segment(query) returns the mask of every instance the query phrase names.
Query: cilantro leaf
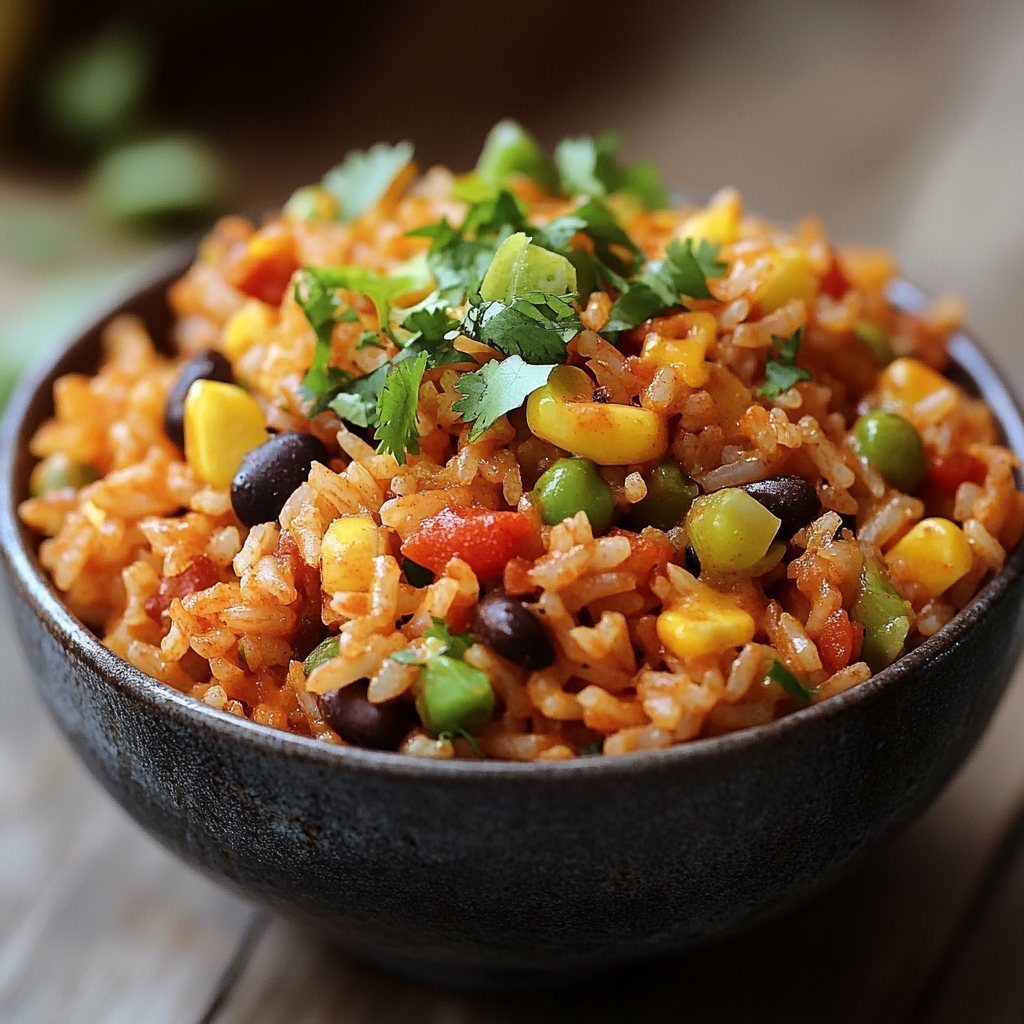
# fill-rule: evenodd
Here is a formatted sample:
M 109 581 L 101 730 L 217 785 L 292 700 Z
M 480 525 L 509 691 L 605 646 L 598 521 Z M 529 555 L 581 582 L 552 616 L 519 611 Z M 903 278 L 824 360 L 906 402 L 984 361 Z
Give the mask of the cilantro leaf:
M 644 262 L 644 255 L 621 226 L 610 209 L 600 199 L 591 199 L 569 214 L 551 221 L 542 228 L 532 228 L 533 243 L 570 257 L 588 255 L 568 249 L 569 242 L 578 231 L 587 234 L 594 242 L 594 259 L 617 274 L 634 274 Z
M 618 185 L 618 190 L 633 196 L 648 210 L 665 209 L 669 204 L 668 192 L 661 178 L 657 164 L 652 161 L 641 161 L 625 167 Z
M 449 304 L 435 292 L 414 306 L 406 310 L 400 326 L 417 338 L 436 343 L 441 342 L 453 326 L 453 321 L 449 315 Z
M 467 296 L 476 294 L 498 247 L 503 240 L 526 224 L 523 210 L 513 195 L 505 190 L 470 206 L 460 228 L 453 227 L 447 219 L 409 231 L 408 236 L 431 238 L 431 245 L 426 257 L 428 266 L 435 280 L 439 299 L 454 307 L 462 304 Z
M 367 151 L 353 150 L 348 153 L 341 164 L 326 173 L 322 180 L 322 187 L 334 196 L 338 202 L 339 218 L 345 221 L 350 221 L 362 215 L 379 202 L 397 176 L 413 157 L 413 145 L 407 141 L 393 146 L 378 142 Z
M 485 198 L 468 209 L 460 229 L 463 236 L 473 238 L 497 234 L 508 228 L 513 232 L 522 229 L 526 224 L 525 208 L 513 194 L 504 189 L 493 196 Z
M 803 703 L 809 702 L 816 692 L 817 688 L 807 686 L 785 668 L 779 661 L 775 660 L 768 672 L 768 677 L 782 687 L 788 695 Z
M 566 298 L 540 292 L 528 292 L 518 297 L 508 306 L 498 301 L 484 302 L 470 307 L 461 328 L 463 333 L 510 356 L 519 354 L 525 362 L 536 364 L 564 362 L 566 358 L 566 346 L 583 328 L 575 308 Z
M 643 273 L 623 284 L 620 296 L 612 306 L 606 332 L 616 332 L 629 329 L 674 307 L 683 305 L 682 296 L 693 298 L 712 298 L 707 285 L 707 277 L 722 277 L 728 265 L 716 260 L 721 247 L 702 239 L 694 252 L 694 239 L 688 238 L 681 242 L 675 239 L 668 245 L 664 259 L 651 263 Z
M 452 634 L 447 623 L 444 619 L 431 615 L 432 626 L 424 632 L 423 636 L 439 641 L 442 645 L 442 649 L 436 653 L 456 659 L 461 660 L 473 642 L 470 633 Z
M 338 388 L 352 378 L 350 373 L 329 365 L 331 349 L 331 340 L 335 324 L 342 322 L 354 323 L 360 321 L 356 311 L 341 303 L 334 290 L 325 286 L 317 277 L 303 274 L 295 285 L 294 296 L 304 313 L 316 336 L 316 345 L 313 361 L 300 386 L 304 395 L 314 403 L 308 415 L 313 416 L 324 410 Z
M 616 166 L 616 158 L 623 141 L 620 133 L 612 131 L 595 138 L 586 137 L 562 140 L 556 148 L 554 156 L 562 191 L 569 195 L 579 195 L 602 196 L 614 190 L 619 172 Z
M 419 665 L 423 663 L 414 650 L 406 648 L 392 653 L 390 659 L 400 664 L 407 665 Z
M 470 442 L 477 440 L 497 419 L 522 405 L 531 393 L 544 385 L 556 364 L 535 365 L 524 362 L 517 354 L 502 361 L 492 360 L 484 364 L 479 370 L 462 374 L 454 386 L 464 397 L 453 404 L 452 410 L 461 414 L 465 422 L 473 424 L 469 437 Z
M 771 399 L 775 399 L 799 382 L 813 380 L 813 375 L 806 369 L 795 364 L 799 351 L 803 330 L 802 325 L 787 339 L 772 336 L 773 350 L 768 354 L 765 375 L 765 384 L 759 388 L 758 394 Z
M 374 436 L 380 443 L 378 452 L 391 452 L 400 464 L 405 464 L 407 453 L 420 454 L 416 421 L 419 388 L 428 358 L 427 352 L 422 352 L 414 359 L 406 359 L 391 365 L 384 386 L 377 399 L 376 414 L 378 425 Z
M 302 270 L 302 278 L 314 281 L 321 289 L 335 289 L 342 288 L 365 295 L 374 303 L 382 332 L 388 333 L 391 300 L 416 287 L 421 283 L 411 276 L 387 276 L 359 265 L 311 267 Z
M 633 196 L 649 211 L 667 206 L 668 195 L 655 164 L 649 160 L 622 167 L 618 165 L 618 153 L 623 141 L 619 132 L 609 132 L 596 138 L 565 139 L 556 147 L 555 158 L 562 191 L 570 195 L 602 196 L 612 192 L 622 192 Z

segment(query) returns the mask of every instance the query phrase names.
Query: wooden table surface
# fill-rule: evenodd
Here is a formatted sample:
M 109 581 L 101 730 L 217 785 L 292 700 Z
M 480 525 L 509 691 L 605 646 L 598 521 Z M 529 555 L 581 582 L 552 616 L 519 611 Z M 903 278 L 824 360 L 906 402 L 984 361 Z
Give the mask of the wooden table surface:
M 608 975 L 582 990 L 538 996 L 486 997 L 442 991 L 386 975 L 249 906 L 178 863 L 133 825 L 82 771 L 50 725 L 35 696 L 5 607 L 0 612 L 0 1017 L 2 1024 L 413 1024 L 664 1022 L 1002 1022 L 1024 1018 L 1024 673 L 1019 673 L 979 748 L 945 793 L 906 833 L 833 888 L 757 930 L 704 949 Z M 622 124 L 634 153 L 653 156 L 699 191 L 734 181 L 757 207 L 786 217 L 815 209 L 838 235 L 894 245 L 911 275 L 931 290 L 956 288 L 969 298 L 971 321 L 1021 392 L 1024 386 L 1019 324 L 1024 314 L 1024 208 L 1020 171 L 1024 158 L 1024 18 L 1011 0 L 920 0 L 898 4 L 789 0 L 785 3 L 724 5 L 694 21 L 696 6 L 658 4 L 663 30 L 648 34 L 648 63 L 631 65 L 632 89 L 624 92 L 603 78 L 538 99 L 533 124 L 544 137 Z M 0 246 L 0 334 L 46 296 L 47 276 L 7 262 Z M 245 180 L 249 199 L 261 202 L 307 176 L 327 157 L 314 146 Z M 23 184 L 0 179 L 0 219 L 30 198 Z M 257 141 L 224 135 L 239 162 L 262 155 Z M 425 29 L 414 17 L 394 34 L 398 52 Z

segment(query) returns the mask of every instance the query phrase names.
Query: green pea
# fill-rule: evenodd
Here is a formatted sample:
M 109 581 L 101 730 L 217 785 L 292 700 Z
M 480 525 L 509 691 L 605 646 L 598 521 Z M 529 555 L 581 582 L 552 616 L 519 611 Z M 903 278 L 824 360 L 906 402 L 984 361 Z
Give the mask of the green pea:
M 55 452 L 48 456 L 34 467 L 30 479 L 30 493 L 32 497 L 40 497 L 50 492 L 67 489 L 78 490 L 100 478 L 100 473 L 93 465 L 72 459 L 63 452 Z
M 858 419 L 853 428 L 853 440 L 856 451 L 878 470 L 890 485 L 911 494 L 922 481 L 927 471 L 927 464 L 921 438 L 912 424 L 903 417 L 895 413 L 881 410 L 875 410 L 864 415 Z
M 739 488 L 727 488 L 694 500 L 686 517 L 687 535 L 703 570 L 722 573 L 741 572 L 758 567 L 768 553 L 782 521 L 754 498 Z
M 854 325 L 854 333 L 858 340 L 871 350 L 879 366 L 888 366 L 896 357 L 889 336 L 878 325 L 866 320 L 861 320 Z
M 878 671 L 892 663 L 899 655 L 909 632 L 910 624 L 905 603 L 893 587 L 885 569 L 876 558 L 866 563 L 861 575 L 859 595 L 850 612 L 851 619 L 864 625 L 865 631 L 861 651 L 861 657 L 873 671 Z
M 632 507 L 624 523 L 629 528 L 638 532 L 647 525 L 666 531 L 681 524 L 699 491 L 697 485 L 684 474 L 675 462 L 667 461 L 652 469 L 647 479 L 647 495 Z
M 460 730 L 477 731 L 490 720 L 495 704 L 495 695 L 487 675 L 465 662 L 446 655 L 437 655 L 422 669 L 417 684 L 416 706 L 425 730 L 434 737 L 446 732 L 454 733 Z
M 550 191 L 554 191 L 557 184 L 554 167 L 544 154 L 535 138 L 513 120 L 504 120 L 497 123 L 489 132 L 477 163 L 476 172 L 481 182 L 494 189 L 506 187 L 511 176 L 518 174 L 526 175 Z
M 340 647 L 340 637 L 336 635 L 323 640 L 304 660 L 304 672 L 307 677 L 322 665 L 339 655 Z
M 543 521 L 548 525 L 554 525 L 574 516 L 581 510 L 586 513 L 595 534 L 603 534 L 610 525 L 614 508 L 614 503 L 611 489 L 600 475 L 595 464 L 582 456 L 558 460 L 540 477 L 533 492 L 539 502 Z

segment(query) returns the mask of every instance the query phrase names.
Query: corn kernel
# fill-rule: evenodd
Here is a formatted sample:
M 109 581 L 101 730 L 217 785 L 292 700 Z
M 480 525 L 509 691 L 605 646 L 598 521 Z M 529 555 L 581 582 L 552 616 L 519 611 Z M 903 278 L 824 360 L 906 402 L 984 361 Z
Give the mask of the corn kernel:
M 337 519 L 330 524 L 323 539 L 321 569 L 324 590 L 329 593 L 348 592 L 368 592 L 372 584 L 373 574 L 373 558 L 384 553 L 384 546 L 377 526 L 370 518 L 351 516 Z
M 666 648 L 679 657 L 696 657 L 715 653 L 750 642 L 754 638 L 755 626 L 753 617 L 726 598 L 707 588 L 701 588 L 659 614 L 656 625 L 657 635 Z
M 561 366 L 553 371 L 547 384 L 530 395 L 527 405 L 527 418 L 530 429 L 540 438 L 601 465 L 626 465 L 659 459 L 668 449 L 668 432 L 663 418 L 654 412 L 633 406 L 577 400 L 592 393 L 593 383 L 585 372 L 575 367 Z
M 959 580 L 971 569 L 973 561 L 971 546 L 961 529 L 949 520 L 935 517 L 923 520 L 914 526 L 886 555 L 886 560 L 893 572 L 902 579 L 915 584 L 929 599 L 937 597 Z
M 656 333 L 647 334 L 641 356 L 642 361 L 655 366 L 671 365 L 677 367 L 686 383 L 693 388 L 701 387 L 706 383 L 709 373 L 705 364 L 706 352 L 717 336 L 717 322 L 712 314 L 701 312 L 681 314 L 673 319 L 672 327 L 682 332 L 682 337 L 673 337 Z
M 945 408 L 950 401 L 955 402 L 956 396 L 955 386 L 943 376 L 919 360 L 908 357 L 902 357 L 893 361 L 882 373 L 879 380 L 879 390 L 882 407 L 888 409 L 910 408 L 919 415 L 926 415 L 930 408 Z
M 733 189 L 724 189 L 713 197 L 708 207 L 684 221 L 681 225 L 677 233 L 680 238 L 692 237 L 696 242 L 703 240 L 720 244 L 730 244 L 737 239 L 740 219 L 742 215 L 742 202 L 738 192 Z
M 783 246 L 773 257 L 774 266 L 766 285 L 757 300 L 763 312 L 770 313 L 793 299 L 800 298 L 809 303 L 813 299 L 818 289 L 818 281 L 806 252 L 797 246 Z
M 273 327 L 275 319 L 273 311 L 268 305 L 256 299 L 248 300 L 230 319 L 224 329 L 222 348 L 224 353 L 230 361 L 234 362 L 255 345 L 266 342 Z
M 229 486 L 246 453 L 268 439 L 263 411 L 254 398 L 237 385 L 202 379 L 192 383 L 185 400 L 184 411 L 185 452 L 188 463 L 200 478 L 216 487 L 224 488 Z

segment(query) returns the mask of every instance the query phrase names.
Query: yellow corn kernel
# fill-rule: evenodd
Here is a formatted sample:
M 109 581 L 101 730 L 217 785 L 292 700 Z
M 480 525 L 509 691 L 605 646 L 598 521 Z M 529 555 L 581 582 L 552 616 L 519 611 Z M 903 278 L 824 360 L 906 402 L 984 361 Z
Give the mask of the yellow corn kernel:
M 330 524 L 323 538 L 321 568 L 323 587 L 328 593 L 349 592 L 368 592 L 371 586 L 374 573 L 373 558 L 384 553 L 384 548 L 377 525 L 367 517 L 350 516 L 337 519 Z
M 971 569 L 973 561 L 970 544 L 961 529 L 949 520 L 937 517 L 923 520 L 914 526 L 886 555 L 886 560 L 893 572 L 901 579 L 915 584 L 929 599 L 937 597 L 959 580 Z
M 705 365 L 706 352 L 717 336 L 717 322 L 712 314 L 703 312 L 684 313 L 673 319 L 673 327 L 685 332 L 682 337 L 669 337 L 653 332 L 647 335 L 641 356 L 643 362 L 656 366 L 671 365 L 678 368 L 682 377 L 689 386 L 696 388 L 703 387 L 710 373 Z
M 808 303 L 812 301 L 818 289 L 818 280 L 807 254 L 802 248 L 795 246 L 783 246 L 773 256 L 774 265 L 766 284 L 758 299 L 759 304 L 763 312 L 770 313 L 793 299 L 800 298 Z
M 690 217 L 681 224 L 677 233 L 680 238 L 692 237 L 697 242 L 703 240 L 720 244 L 730 244 L 737 240 L 740 220 L 742 213 L 742 203 L 739 193 L 733 189 L 723 189 L 713 197 L 707 208 Z
M 200 478 L 216 487 L 225 488 L 229 486 L 246 453 L 268 439 L 263 411 L 253 397 L 240 387 L 227 383 L 202 379 L 194 382 L 189 389 L 184 404 L 185 453 L 188 463 Z
M 659 613 L 656 625 L 657 635 L 666 648 L 679 657 L 696 657 L 715 653 L 750 642 L 754 638 L 755 626 L 753 616 L 727 599 L 706 587 L 683 597 L 681 601 Z
M 275 321 L 274 312 L 268 305 L 255 299 L 246 302 L 229 320 L 224 329 L 222 347 L 224 353 L 230 361 L 234 362 L 253 346 L 267 341 Z
M 879 380 L 879 390 L 882 407 L 890 409 L 908 407 L 924 413 L 931 406 L 945 407 L 950 400 L 956 401 L 955 386 L 939 373 L 920 361 L 910 357 L 902 357 L 895 360 L 884 369 Z
M 530 395 L 527 404 L 527 420 L 531 431 L 540 438 L 601 465 L 627 465 L 659 459 L 668 449 L 668 434 L 664 419 L 656 413 L 633 406 L 587 401 L 583 397 L 592 394 L 593 382 L 583 370 L 568 366 L 559 366 L 552 373 L 547 384 Z

